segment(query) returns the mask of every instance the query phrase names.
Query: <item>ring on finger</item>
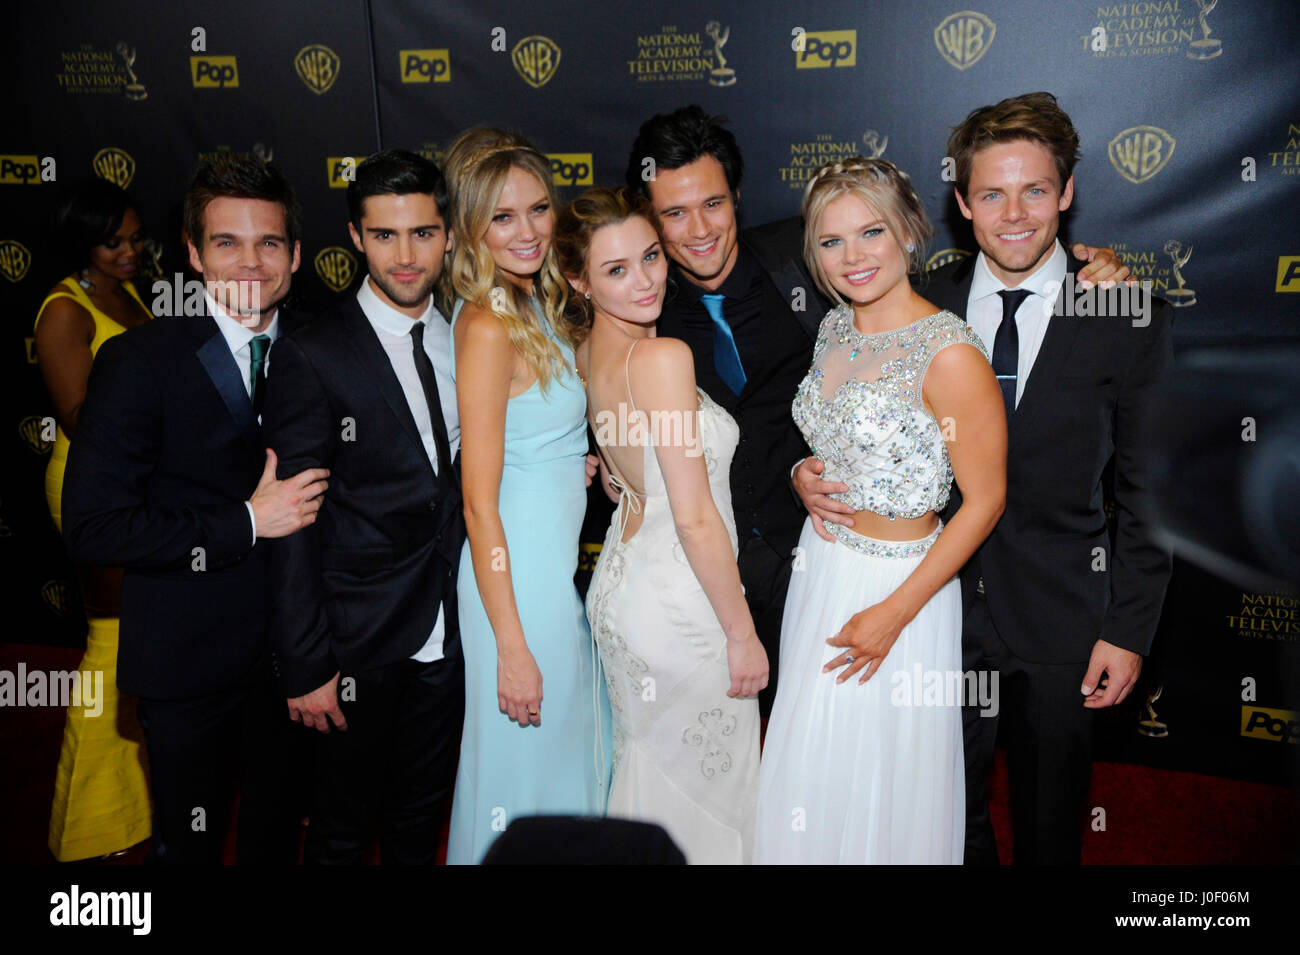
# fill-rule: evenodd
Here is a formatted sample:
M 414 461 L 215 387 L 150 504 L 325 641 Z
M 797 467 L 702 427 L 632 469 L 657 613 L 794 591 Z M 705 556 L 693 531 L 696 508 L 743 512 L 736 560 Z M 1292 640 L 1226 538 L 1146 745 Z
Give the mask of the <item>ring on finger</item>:
M 846 651 L 845 656 L 845 664 L 851 664 L 854 662 L 854 658 L 851 652 Z

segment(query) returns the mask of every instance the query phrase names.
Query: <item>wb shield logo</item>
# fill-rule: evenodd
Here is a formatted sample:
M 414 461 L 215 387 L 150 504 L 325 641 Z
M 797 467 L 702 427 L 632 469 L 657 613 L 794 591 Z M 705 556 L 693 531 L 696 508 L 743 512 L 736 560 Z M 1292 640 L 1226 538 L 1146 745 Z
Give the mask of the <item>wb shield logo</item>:
M 546 84 L 556 74 L 561 56 L 561 49 L 547 37 L 536 35 L 527 37 L 518 42 L 512 50 L 512 61 L 519 75 L 532 87 L 538 88 Z
M 31 255 L 27 248 L 15 240 L 2 240 L 0 244 L 0 273 L 13 284 L 21 281 L 27 273 L 31 262 Z
M 943 20 L 934 31 L 935 44 L 943 57 L 950 65 L 960 70 L 965 70 L 980 60 L 992 44 L 996 29 L 994 22 L 983 13 L 967 10 L 952 14 Z
M 136 164 L 132 157 L 123 150 L 117 148 L 109 147 L 100 150 L 92 159 L 92 167 L 96 176 L 114 183 L 123 189 L 127 188 L 133 178 L 136 168 Z
M 222 88 L 239 87 L 236 56 L 190 56 L 192 84 L 195 88 Z
M 315 258 L 314 263 L 317 274 L 332 291 L 339 293 L 348 288 L 356 274 L 357 266 L 355 257 L 348 251 L 340 247 L 328 247 L 321 250 Z
M 592 153 L 583 154 L 547 154 L 551 170 L 553 182 L 556 186 L 589 186 L 593 184 L 593 168 Z
M 0 183 L 7 184 L 39 184 L 41 180 L 39 158 L 34 155 L 5 155 L 0 157 Z
M 836 31 L 808 32 L 803 35 L 803 51 L 796 51 L 796 69 L 839 67 L 852 67 L 856 65 L 856 29 Z
M 428 49 L 424 50 L 405 50 L 399 51 L 400 76 L 403 83 L 449 82 L 449 51 L 445 49 Z
M 46 455 L 53 449 L 53 440 L 47 440 L 43 433 L 45 428 L 42 418 L 37 416 L 28 416 L 19 423 L 19 434 L 24 444 L 36 455 Z
M 68 582 L 60 580 L 49 580 L 41 588 L 41 597 L 49 608 L 59 616 L 66 615 L 72 604 L 72 589 Z
M 1177 141 L 1165 131 L 1157 127 L 1143 125 L 1125 129 L 1114 137 L 1108 145 L 1109 158 L 1115 169 L 1126 179 L 1135 184 L 1139 184 L 1152 178 L 1166 166 L 1173 153 Z
M 294 66 L 298 76 L 311 91 L 319 95 L 323 94 L 329 90 L 337 79 L 341 64 L 339 57 L 328 47 L 318 44 L 312 44 L 301 49 L 294 57 Z

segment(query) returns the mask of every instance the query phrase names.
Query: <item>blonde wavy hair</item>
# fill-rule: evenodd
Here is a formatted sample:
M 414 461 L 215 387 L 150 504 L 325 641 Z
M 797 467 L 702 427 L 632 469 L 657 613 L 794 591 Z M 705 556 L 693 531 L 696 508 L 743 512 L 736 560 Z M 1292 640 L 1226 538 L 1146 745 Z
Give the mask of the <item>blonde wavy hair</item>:
M 528 295 L 511 282 L 496 264 L 484 240 L 509 172 L 515 167 L 533 175 L 543 187 L 554 216 L 559 206 L 547 158 L 516 135 L 494 130 L 473 129 L 448 150 L 447 179 L 455 185 L 450 197 L 456 241 L 450 268 L 452 289 L 461 299 L 495 315 L 503 323 L 512 344 L 536 376 L 544 392 L 559 368 L 569 366 L 562 352 L 547 332 L 552 330 L 573 346 L 583 337 L 581 328 L 566 318 L 568 286 L 559 269 L 553 240 L 533 281 L 537 309 Z M 476 140 L 464 145 L 465 137 L 472 137 Z
M 820 262 L 818 239 L 821 220 L 827 206 L 842 195 L 851 194 L 862 200 L 884 222 L 906 256 L 909 274 L 922 272 L 926 258 L 925 243 L 934 233 L 923 206 L 907 174 L 888 160 L 855 155 L 822 166 L 805 187 L 801 210 L 804 223 L 804 257 L 814 280 L 827 295 L 842 303 L 844 299 L 832 285 Z

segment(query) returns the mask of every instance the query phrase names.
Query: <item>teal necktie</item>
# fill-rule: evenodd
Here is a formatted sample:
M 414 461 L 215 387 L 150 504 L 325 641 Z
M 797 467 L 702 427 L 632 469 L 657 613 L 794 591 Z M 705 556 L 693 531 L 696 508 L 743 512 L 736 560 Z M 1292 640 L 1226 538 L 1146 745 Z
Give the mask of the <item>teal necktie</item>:
M 714 324 L 713 352 L 715 368 L 723 381 L 735 395 L 739 395 L 746 383 L 747 379 L 738 351 L 731 328 L 724 316 L 722 306 L 724 296 L 720 294 L 702 294 L 701 298 Z
M 263 334 L 252 337 L 250 344 L 251 365 L 250 370 L 250 395 L 255 412 L 260 416 L 265 389 L 265 359 L 271 343 L 270 337 Z

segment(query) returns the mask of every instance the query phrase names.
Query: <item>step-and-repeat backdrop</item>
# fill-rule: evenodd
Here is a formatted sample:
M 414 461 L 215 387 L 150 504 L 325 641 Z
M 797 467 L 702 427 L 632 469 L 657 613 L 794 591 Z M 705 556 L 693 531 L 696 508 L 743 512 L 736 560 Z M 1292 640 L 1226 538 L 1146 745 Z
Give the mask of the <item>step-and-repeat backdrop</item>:
M 693 102 L 730 117 L 747 162 L 739 209 L 750 225 L 797 213 L 802 186 L 823 162 L 854 153 L 886 157 L 910 172 L 938 227 L 931 264 L 969 253 L 974 244 L 956 210 L 942 164 L 947 133 L 970 109 L 1020 92 L 1053 91 L 1080 130 L 1083 150 L 1067 237 L 1115 247 L 1134 273 L 1176 303 L 1176 347 L 1300 341 L 1300 88 L 1293 65 L 1300 40 L 1300 5 L 1290 0 L 1053 0 L 846 0 L 617 4 L 589 0 L 482 0 L 461 4 L 390 0 L 233 0 L 217 3 L 39 4 L 0 40 L 8 94 L 0 144 L 0 312 L 3 316 L 3 476 L 0 480 L 0 552 L 6 641 L 75 644 L 85 631 L 73 574 L 49 521 L 42 489 L 51 413 L 32 351 L 32 321 L 42 297 L 58 279 L 48 242 L 51 212 L 62 188 L 90 174 L 110 178 L 134 193 L 150 235 L 147 285 L 183 270 L 178 206 L 189 174 L 200 157 L 233 151 L 273 161 L 292 179 L 304 207 L 303 265 L 294 283 L 297 305 L 318 309 L 356 286 L 359 262 L 347 238 L 344 193 L 348 161 L 388 146 L 404 146 L 438 159 L 460 129 L 485 122 L 518 129 L 548 154 L 563 197 L 592 184 L 619 184 L 635 130 L 647 116 Z M 1279 779 L 1282 752 L 1300 736 L 1300 696 L 1280 678 L 1300 657 L 1300 604 L 1283 594 L 1245 590 L 1179 562 L 1143 694 L 1150 703 L 1111 717 L 1102 735 L 1105 755 L 1245 778 Z

